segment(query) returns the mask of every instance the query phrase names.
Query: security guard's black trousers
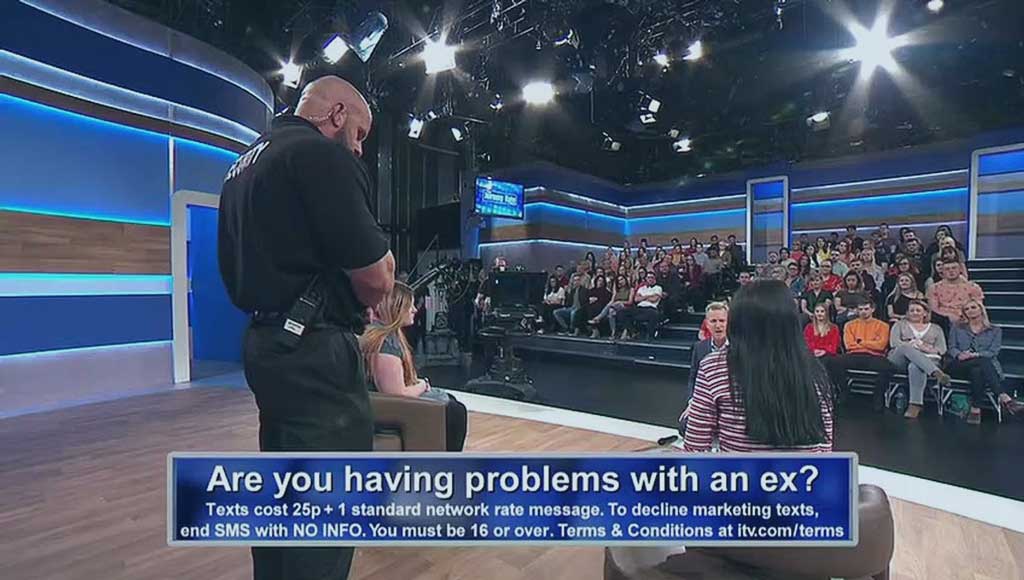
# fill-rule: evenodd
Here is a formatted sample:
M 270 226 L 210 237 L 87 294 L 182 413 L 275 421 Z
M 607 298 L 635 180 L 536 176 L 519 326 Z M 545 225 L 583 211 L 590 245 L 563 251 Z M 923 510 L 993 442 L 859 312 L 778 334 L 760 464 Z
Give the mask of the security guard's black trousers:
M 368 451 L 372 450 L 373 424 L 363 364 L 356 337 L 350 332 L 331 327 L 308 331 L 294 351 L 281 342 L 281 327 L 253 324 L 247 331 L 244 344 L 244 360 L 245 376 L 259 408 L 260 425 L 259 438 L 261 451 Z M 347 578 L 355 548 L 252 548 L 255 580 L 337 580 Z

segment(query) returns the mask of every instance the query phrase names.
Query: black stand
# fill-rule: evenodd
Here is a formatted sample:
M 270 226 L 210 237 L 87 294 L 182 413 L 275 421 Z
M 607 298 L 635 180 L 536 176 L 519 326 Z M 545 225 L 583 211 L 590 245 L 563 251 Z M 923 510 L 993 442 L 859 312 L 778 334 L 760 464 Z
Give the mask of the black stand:
M 528 375 L 523 367 L 522 360 L 515 356 L 512 338 L 507 329 L 497 326 L 489 326 L 481 330 L 479 335 L 482 339 L 495 341 L 497 345 L 497 352 L 490 364 L 488 371 L 484 376 L 468 381 L 465 386 L 469 392 L 490 395 L 518 400 L 533 400 L 536 396 L 536 389 L 533 385 L 533 381 Z

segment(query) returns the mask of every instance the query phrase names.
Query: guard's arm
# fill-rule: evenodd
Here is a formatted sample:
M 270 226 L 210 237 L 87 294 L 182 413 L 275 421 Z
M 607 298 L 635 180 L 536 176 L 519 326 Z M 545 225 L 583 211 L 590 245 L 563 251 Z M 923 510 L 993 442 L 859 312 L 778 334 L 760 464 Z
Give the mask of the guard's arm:
M 392 253 L 389 249 L 385 255 L 371 265 L 359 269 L 346 270 L 357 298 L 362 304 L 374 307 L 392 290 L 395 279 L 395 261 Z

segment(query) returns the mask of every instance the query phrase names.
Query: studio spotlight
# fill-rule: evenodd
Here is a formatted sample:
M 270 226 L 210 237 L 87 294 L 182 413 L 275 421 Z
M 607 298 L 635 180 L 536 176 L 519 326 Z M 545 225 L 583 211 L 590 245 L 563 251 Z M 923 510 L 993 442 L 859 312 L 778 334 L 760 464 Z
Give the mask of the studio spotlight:
M 448 46 L 442 41 L 434 41 L 427 38 L 424 42 L 423 57 L 426 67 L 426 74 L 433 74 L 455 68 L 456 65 L 455 58 L 456 47 L 452 46 Z
M 550 83 L 545 81 L 535 81 L 524 86 L 523 91 L 524 100 L 529 104 L 534 105 L 544 105 L 553 101 L 555 94 L 554 86 Z
M 929 0 L 926 5 L 927 9 L 933 13 L 938 14 L 944 7 L 944 0 Z
M 674 128 L 669 130 L 667 134 L 670 138 L 675 139 L 679 137 L 680 133 L 679 129 Z
M 455 142 L 461 142 L 465 137 L 466 133 L 464 128 L 458 127 L 451 127 L 450 131 L 452 135 Z
M 686 153 L 692 151 L 692 142 L 689 137 L 685 137 L 672 143 L 673 150 L 677 153 Z
M 821 111 L 809 116 L 806 120 L 807 125 L 813 130 L 818 131 L 824 130 L 830 128 L 830 113 L 827 111 Z
M 646 125 L 648 124 L 652 124 L 656 122 L 656 118 L 654 114 L 650 113 L 642 113 L 640 116 L 640 122 Z
M 660 52 L 655 54 L 653 58 L 654 62 L 663 67 L 668 67 L 670 60 L 668 55 L 664 52 Z
M 617 152 L 621 150 L 622 144 L 614 139 L 609 135 L 606 132 L 603 136 L 602 149 L 606 151 Z
M 425 116 L 427 121 L 431 121 L 435 120 L 440 117 L 439 116 L 437 112 L 432 109 L 428 110 Z
M 504 107 L 503 100 L 500 94 L 495 94 L 494 98 L 489 105 L 492 110 L 496 111 L 500 111 Z
M 689 61 L 696 61 L 702 58 L 704 54 L 702 42 L 699 40 L 691 44 L 688 49 L 686 56 L 683 57 L 684 60 Z
M 647 111 L 651 113 L 656 113 L 660 110 L 661 102 L 649 95 L 643 94 L 639 104 L 641 111 Z
M 288 87 L 295 88 L 299 86 L 303 72 L 303 65 L 295 63 L 290 60 L 288 62 L 283 64 L 280 72 L 283 78 L 283 84 Z
M 408 137 L 414 139 L 418 139 L 421 135 L 425 122 L 424 120 L 419 118 L 413 117 L 410 121 L 409 126 Z
M 331 64 L 335 64 L 350 50 L 348 45 L 339 35 L 333 35 L 324 46 L 322 51 L 325 61 Z
M 861 62 L 862 73 L 870 74 L 880 67 L 890 70 L 895 69 L 896 65 L 892 52 L 905 44 L 901 39 L 888 37 L 888 17 L 880 16 L 870 30 L 858 25 L 850 30 L 856 40 L 856 46 L 848 51 L 848 56 L 852 60 Z

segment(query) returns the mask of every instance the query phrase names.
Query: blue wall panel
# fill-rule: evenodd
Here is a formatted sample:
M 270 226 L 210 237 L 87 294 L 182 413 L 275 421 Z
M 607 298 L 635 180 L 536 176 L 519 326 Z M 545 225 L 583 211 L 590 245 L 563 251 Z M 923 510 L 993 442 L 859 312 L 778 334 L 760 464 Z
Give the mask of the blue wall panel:
M 919 222 L 927 219 L 954 221 L 963 220 L 967 210 L 968 192 L 965 187 L 946 190 L 892 195 L 868 198 L 857 198 L 796 203 L 791 204 L 791 226 L 793 230 L 814 229 L 824 227 L 836 227 L 836 216 L 843 216 L 844 223 L 863 225 L 875 225 L 884 222 L 894 225 Z
M 242 337 L 249 319 L 232 304 L 225 290 L 219 273 L 217 250 L 217 212 L 216 208 L 192 207 L 190 211 L 190 231 L 189 258 L 191 286 L 192 290 L 189 315 L 193 341 L 193 358 L 199 360 L 211 360 L 240 362 Z
M 4 321 L 5 332 L 0 332 L 0 355 L 163 340 L 171 339 L 171 297 L 167 295 L 134 296 L 16 297 L 0 298 L 0 320 Z
M 0 5 L 0 48 L 96 80 L 208 112 L 240 123 L 257 131 L 266 127 L 267 107 L 246 90 L 207 72 L 90 30 L 14 0 L 4 0 Z
M 176 138 L 174 142 L 175 146 L 175 157 L 174 162 L 176 190 L 188 190 L 219 194 L 224 177 L 232 164 L 238 156 L 236 153 L 197 142 Z
M 127 127 L 0 94 L 0 208 L 38 210 L 81 216 L 165 224 L 169 224 L 169 200 L 168 137 L 147 131 Z
M 1000 153 L 996 153 L 979 156 L 979 167 L 978 174 L 984 176 L 1024 171 L 1024 150 L 1017 150 Z

